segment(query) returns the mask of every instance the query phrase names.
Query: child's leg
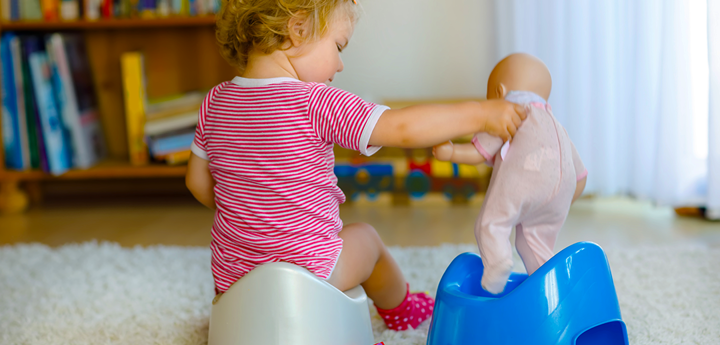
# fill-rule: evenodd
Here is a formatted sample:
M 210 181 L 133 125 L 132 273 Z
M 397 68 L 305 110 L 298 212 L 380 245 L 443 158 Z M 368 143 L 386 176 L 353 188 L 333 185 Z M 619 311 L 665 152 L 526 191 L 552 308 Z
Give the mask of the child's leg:
M 362 285 L 367 294 L 379 308 L 390 309 L 399 305 L 404 299 L 406 292 L 406 282 L 399 267 L 390 254 L 374 228 L 368 224 L 360 223 L 353 223 L 345 226 L 339 235 L 343 240 L 343 248 L 339 259 L 331 276 L 327 281 L 342 291 L 350 289 L 358 285 Z
M 327 281 L 334 286 L 343 291 L 350 289 L 358 285 L 362 285 L 368 295 L 374 302 L 379 314 L 388 327 L 395 330 L 403 330 L 416 327 L 431 316 L 434 302 L 432 298 L 423 293 L 409 293 L 409 288 L 399 268 L 373 227 L 367 224 L 356 223 L 345 226 L 339 235 L 343 240 L 343 249 L 332 275 Z

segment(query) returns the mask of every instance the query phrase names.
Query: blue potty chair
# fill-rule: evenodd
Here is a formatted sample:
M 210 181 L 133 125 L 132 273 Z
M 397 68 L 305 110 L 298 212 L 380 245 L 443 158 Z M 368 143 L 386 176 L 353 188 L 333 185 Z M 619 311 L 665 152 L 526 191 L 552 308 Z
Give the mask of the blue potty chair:
M 598 245 L 588 242 L 579 242 L 568 247 L 557 254 L 531 275 L 512 273 L 503 292 L 498 295 L 489 294 L 481 286 L 483 266 L 480 256 L 473 253 L 464 253 L 455 258 L 442 277 L 438 288 L 432 321 L 427 341 L 427 345 L 520 344 L 547 345 L 551 344 L 584 345 L 628 344 L 627 329 L 621 318 L 620 310 L 609 266 L 604 252 Z

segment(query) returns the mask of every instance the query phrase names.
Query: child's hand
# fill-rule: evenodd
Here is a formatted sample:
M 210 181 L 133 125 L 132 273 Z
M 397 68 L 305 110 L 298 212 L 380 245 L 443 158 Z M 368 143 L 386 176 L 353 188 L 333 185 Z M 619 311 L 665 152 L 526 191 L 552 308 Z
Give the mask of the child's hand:
M 484 128 L 484 132 L 499 137 L 505 141 L 511 140 L 527 115 L 524 106 L 516 104 L 503 100 L 495 99 L 497 100 L 489 100 L 482 102 L 483 111 L 486 115 L 486 120 Z
M 453 145 L 451 141 L 449 141 L 442 144 L 434 146 L 433 149 L 433 154 L 437 160 L 442 161 L 448 161 L 452 158 L 453 150 Z

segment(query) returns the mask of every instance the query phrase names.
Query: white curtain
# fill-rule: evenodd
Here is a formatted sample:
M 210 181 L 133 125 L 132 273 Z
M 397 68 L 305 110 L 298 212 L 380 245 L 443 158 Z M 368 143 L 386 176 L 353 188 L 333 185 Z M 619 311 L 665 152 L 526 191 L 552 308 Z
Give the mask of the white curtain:
M 709 53 L 710 96 L 709 111 L 709 132 L 708 180 L 708 217 L 715 219 L 720 219 L 720 1 L 714 0 L 708 0 L 708 31 Z
M 553 89 L 550 100 L 556 116 L 566 127 L 591 174 L 588 180 L 587 192 L 604 195 L 627 194 L 649 199 L 665 205 L 707 205 L 712 199 L 720 207 L 719 165 L 718 128 L 720 120 L 720 104 L 713 104 L 713 111 L 709 112 L 708 49 L 709 35 L 714 35 L 716 42 L 720 36 L 707 22 L 713 20 L 708 11 L 708 0 L 495 0 L 499 58 L 513 52 L 526 52 L 538 56 L 548 65 L 553 77 Z M 708 130 L 710 121 L 715 121 L 714 136 Z M 720 92 L 720 83 L 715 82 L 714 93 Z M 709 167 L 715 171 L 715 179 L 709 177 Z M 710 0 L 713 8 L 719 7 L 716 0 Z M 720 66 L 716 66 L 715 75 L 720 74 Z

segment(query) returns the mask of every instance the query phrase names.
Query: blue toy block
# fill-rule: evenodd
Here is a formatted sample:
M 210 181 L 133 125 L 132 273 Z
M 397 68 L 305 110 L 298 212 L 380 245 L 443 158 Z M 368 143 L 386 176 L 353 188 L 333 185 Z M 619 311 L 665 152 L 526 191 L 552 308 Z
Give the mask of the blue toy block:
M 472 253 L 464 253 L 455 258 L 442 277 L 438 288 L 432 321 L 427 341 L 428 345 L 516 344 L 553 345 L 557 344 L 580 345 L 609 344 L 628 344 L 627 329 L 622 319 L 610 268 L 603 250 L 597 244 L 582 241 L 566 248 L 557 254 L 531 275 L 512 273 L 504 291 L 498 295 L 491 294 L 483 289 L 480 284 L 484 266 L 479 255 Z

